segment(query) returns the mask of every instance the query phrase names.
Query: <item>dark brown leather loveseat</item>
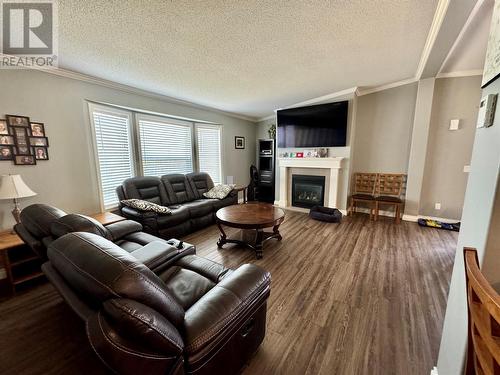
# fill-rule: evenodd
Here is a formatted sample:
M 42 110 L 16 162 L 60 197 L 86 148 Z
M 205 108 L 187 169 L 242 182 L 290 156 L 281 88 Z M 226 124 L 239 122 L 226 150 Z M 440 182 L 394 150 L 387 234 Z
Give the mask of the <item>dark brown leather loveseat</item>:
M 126 199 L 137 199 L 146 200 L 170 208 L 173 214 L 165 215 L 150 212 L 142 212 L 126 206 L 120 205 L 120 211 L 123 216 L 141 223 L 146 232 L 165 238 L 179 237 L 210 225 L 214 223 L 215 212 L 220 208 L 237 203 L 237 192 L 233 191 L 225 198 L 221 200 L 204 198 L 203 194 L 212 188 L 214 184 L 210 176 L 205 172 L 186 174 L 171 174 L 160 177 L 135 177 L 125 180 L 117 189 L 117 194 L 120 201 Z
M 237 374 L 260 345 L 265 335 L 266 302 L 270 292 L 270 274 L 257 266 L 246 264 L 234 270 L 195 255 L 195 246 L 175 240 L 165 240 L 140 231 L 141 224 L 130 221 L 105 226 L 83 215 L 69 214 L 48 205 L 32 205 L 22 211 L 19 232 L 26 231 L 42 249 L 46 244 L 48 261 L 41 266 L 45 274 L 69 305 L 85 322 L 89 342 L 100 359 L 113 371 L 123 374 Z

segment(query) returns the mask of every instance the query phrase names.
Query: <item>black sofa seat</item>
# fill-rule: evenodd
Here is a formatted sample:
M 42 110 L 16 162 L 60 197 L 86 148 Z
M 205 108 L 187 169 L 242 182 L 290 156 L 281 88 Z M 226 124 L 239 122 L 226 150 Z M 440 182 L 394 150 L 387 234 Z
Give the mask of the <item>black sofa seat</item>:
M 215 186 L 210 176 L 206 173 L 191 173 L 186 175 L 180 174 L 171 174 L 158 177 L 136 177 L 125 180 L 117 189 L 117 194 L 120 201 L 126 199 L 138 199 L 145 200 L 168 207 L 173 211 L 170 215 L 164 215 L 151 212 L 141 212 L 132 208 L 120 205 L 120 211 L 123 216 L 141 223 L 145 231 L 163 238 L 181 237 L 196 230 L 212 225 L 215 221 L 215 212 L 220 208 L 237 203 L 237 192 L 233 191 L 225 198 L 221 200 L 204 198 L 203 194 Z

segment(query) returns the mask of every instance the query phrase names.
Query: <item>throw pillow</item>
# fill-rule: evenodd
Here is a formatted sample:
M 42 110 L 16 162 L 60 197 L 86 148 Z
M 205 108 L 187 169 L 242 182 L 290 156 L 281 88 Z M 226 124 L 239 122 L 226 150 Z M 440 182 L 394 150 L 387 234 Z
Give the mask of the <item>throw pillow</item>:
M 155 212 L 161 214 L 171 214 L 171 210 L 167 207 L 156 204 L 148 201 L 137 199 L 130 199 L 126 200 L 122 200 L 121 203 L 126 206 L 142 211 L 150 211 Z
M 218 184 L 211 189 L 207 192 L 202 195 L 207 198 L 218 199 L 224 199 L 233 189 L 235 185 L 230 185 Z

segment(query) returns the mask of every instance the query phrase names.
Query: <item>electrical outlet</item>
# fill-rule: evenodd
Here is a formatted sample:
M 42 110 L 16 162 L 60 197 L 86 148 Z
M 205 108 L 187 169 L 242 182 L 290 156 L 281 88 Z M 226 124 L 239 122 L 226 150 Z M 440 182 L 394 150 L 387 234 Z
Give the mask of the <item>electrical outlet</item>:
M 435 208 L 436 210 L 440 210 L 441 208 L 441 203 L 435 203 Z

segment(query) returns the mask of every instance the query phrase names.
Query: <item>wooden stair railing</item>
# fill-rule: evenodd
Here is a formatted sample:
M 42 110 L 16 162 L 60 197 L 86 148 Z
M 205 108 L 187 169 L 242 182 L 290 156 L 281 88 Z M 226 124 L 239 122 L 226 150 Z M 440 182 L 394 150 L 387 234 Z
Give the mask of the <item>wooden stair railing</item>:
M 476 248 L 464 248 L 464 260 L 466 276 L 467 299 L 468 313 L 468 343 L 465 375 L 472 375 L 477 374 L 484 375 L 500 375 L 500 297 L 480 271 Z

